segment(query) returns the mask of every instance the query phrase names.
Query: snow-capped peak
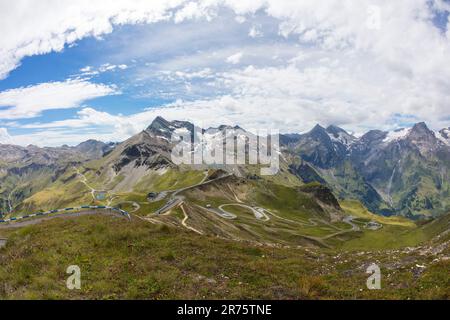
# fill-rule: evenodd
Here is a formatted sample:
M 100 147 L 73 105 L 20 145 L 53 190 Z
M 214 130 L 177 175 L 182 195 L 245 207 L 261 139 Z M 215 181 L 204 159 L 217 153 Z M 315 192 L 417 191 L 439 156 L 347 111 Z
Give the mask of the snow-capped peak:
M 344 130 L 338 127 L 332 125 L 328 127 L 327 127 L 326 131 L 328 135 L 332 141 L 339 142 L 345 146 L 349 146 L 354 143 L 358 139 L 352 135 L 348 133 Z

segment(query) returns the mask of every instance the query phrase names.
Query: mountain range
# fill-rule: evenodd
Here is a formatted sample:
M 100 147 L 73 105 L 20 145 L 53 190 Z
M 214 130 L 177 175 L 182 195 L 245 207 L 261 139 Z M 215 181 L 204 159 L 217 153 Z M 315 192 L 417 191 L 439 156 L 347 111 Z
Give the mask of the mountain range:
M 412 127 L 389 132 L 377 130 L 372 130 L 361 136 L 357 137 L 336 126 L 323 127 L 317 124 L 309 133 L 280 134 L 280 170 L 276 176 L 260 176 L 255 165 L 223 166 L 214 165 L 214 169 L 231 173 L 239 178 L 266 181 L 280 185 L 292 187 L 313 183 L 318 183 L 330 189 L 338 200 L 358 200 L 372 212 L 382 215 L 398 215 L 414 218 L 442 215 L 450 210 L 450 127 L 436 132 L 430 130 L 423 121 Z M 10 212 L 16 209 L 37 208 L 50 199 L 43 200 L 42 192 L 63 185 L 69 186 L 74 177 L 73 168 L 82 165 L 84 174 L 106 189 L 122 193 L 145 192 L 155 187 L 155 184 L 163 184 L 173 180 L 181 184 L 202 172 L 184 165 L 178 166 L 171 161 L 171 151 L 174 145 L 170 140 L 172 133 L 180 129 L 193 133 L 195 124 L 185 121 L 168 121 L 158 116 L 145 130 L 120 143 L 106 143 L 90 140 L 73 147 L 65 146 L 55 148 L 31 146 L 0 145 L 0 212 Z M 219 132 L 234 131 L 238 134 L 250 134 L 238 126 L 220 126 L 216 128 L 208 128 Z M 77 202 L 75 190 L 70 201 Z M 170 179 L 165 176 L 170 172 Z

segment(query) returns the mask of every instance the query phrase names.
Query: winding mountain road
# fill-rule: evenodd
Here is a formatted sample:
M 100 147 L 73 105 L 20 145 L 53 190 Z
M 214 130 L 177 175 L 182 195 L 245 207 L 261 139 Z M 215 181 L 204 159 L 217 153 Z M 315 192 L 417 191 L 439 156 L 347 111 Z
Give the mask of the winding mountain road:
M 236 219 L 236 215 L 224 209 L 224 207 L 231 206 L 237 206 L 245 208 L 251 210 L 257 220 L 266 221 L 270 220 L 270 219 L 267 214 L 265 214 L 266 209 L 258 207 L 252 207 L 252 206 L 241 203 L 231 203 L 229 204 L 224 204 L 219 206 L 218 209 L 221 213 L 220 215 L 223 217 L 228 216 L 226 217 L 230 217 L 234 216 Z
M 78 168 L 73 168 L 76 170 L 77 174 L 80 178 L 80 181 L 89 189 L 91 194 L 94 201 L 97 201 L 95 194 L 98 190 L 97 190 L 90 185 L 89 184 L 85 175 L 80 172 Z M 139 210 L 141 206 L 140 205 L 140 204 L 134 201 L 122 201 L 122 203 L 130 203 L 134 207 L 132 211 L 129 212 L 133 213 Z M 113 200 L 119 196 L 112 194 L 111 195 L 107 201 L 106 204 L 107 207 L 110 207 Z
M 184 200 L 184 196 L 178 195 L 180 193 L 194 188 L 212 183 L 217 181 L 231 176 L 233 174 L 227 174 L 211 180 L 206 180 L 207 178 L 207 174 L 205 174 L 205 176 L 201 182 L 197 184 L 190 186 L 171 191 L 164 191 L 167 192 L 172 192 L 166 204 L 156 211 L 154 214 L 159 215 L 164 213 L 181 204 Z
M 206 208 L 199 205 L 195 206 L 213 213 L 222 218 L 230 220 L 237 218 L 236 214 L 226 210 L 225 207 L 236 206 L 248 209 L 252 212 L 256 219 L 262 221 L 269 221 L 271 216 L 284 221 L 304 226 L 316 226 L 321 222 L 336 229 L 338 232 L 322 237 L 315 237 L 304 235 L 304 237 L 321 243 L 327 245 L 322 241 L 338 235 L 353 231 L 360 231 L 359 226 L 352 222 L 353 216 L 347 216 L 342 221 L 350 225 L 352 229 L 343 230 L 321 219 L 311 218 L 307 222 L 297 221 L 282 217 L 265 208 L 253 206 L 243 203 L 237 196 L 228 183 L 228 188 L 232 191 L 237 203 L 229 203 L 220 205 L 218 208 Z M 0 229 L 13 228 L 18 228 L 39 223 L 45 221 L 60 217 L 73 217 L 97 214 L 99 213 L 98 209 L 103 209 L 105 214 L 125 216 L 131 219 L 130 214 L 122 209 L 115 208 L 110 206 L 112 201 L 116 196 L 112 196 L 107 202 L 107 206 L 84 206 L 59 209 L 2 220 L 0 220 Z M 203 232 L 187 224 L 189 217 L 183 204 L 185 197 L 179 194 L 185 191 L 215 182 L 233 175 L 231 173 L 207 181 L 208 176 L 208 172 L 205 172 L 205 176 L 202 181 L 194 185 L 173 190 L 162 191 L 166 194 L 170 192 L 170 197 L 164 205 L 153 214 L 155 216 L 161 215 L 169 211 L 175 207 L 180 206 L 184 216 L 181 223 L 184 227 L 198 234 L 203 234 Z M 89 189 L 94 200 L 96 190 L 88 184 L 87 179 L 76 167 L 75 169 L 82 182 Z M 132 204 L 134 208 L 131 213 L 138 211 L 141 205 L 134 201 L 124 201 Z M 138 217 L 141 219 L 150 222 L 155 223 L 151 217 Z M 0 247 L 5 245 L 7 239 L 0 239 Z M 66 212 L 75 210 L 77 212 Z M 20 221 L 19 220 L 27 219 L 28 220 Z M 35 218 L 29 220 L 27 218 Z M 50 215 L 57 213 L 57 215 Z M 41 217 L 47 215 L 47 217 Z
M 349 224 L 352 228 L 352 229 L 348 231 L 359 231 L 361 230 L 359 226 L 358 226 L 354 223 L 352 222 L 354 218 L 353 216 L 346 216 L 343 220 L 343 222 Z
M 228 211 L 223 208 L 229 206 L 238 206 L 246 208 L 251 210 L 254 214 L 256 219 L 264 221 L 270 220 L 269 215 L 286 222 L 293 223 L 298 225 L 310 227 L 317 226 L 321 223 L 333 228 L 338 231 L 337 232 L 321 237 L 310 236 L 302 234 L 298 234 L 303 237 L 320 243 L 325 246 L 329 246 L 323 241 L 333 237 L 350 232 L 357 231 L 361 230 L 358 226 L 351 221 L 355 218 L 351 216 L 345 217 L 342 221 L 350 225 L 352 229 L 347 229 L 343 230 L 322 219 L 311 218 L 306 222 L 296 221 L 286 218 L 280 216 L 267 209 L 259 207 L 252 207 L 241 202 L 237 203 L 232 203 L 220 205 L 218 208 L 207 208 L 196 204 L 197 207 L 207 211 L 215 214 L 222 218 L 230 220 L 238 218 L 235 214 Z

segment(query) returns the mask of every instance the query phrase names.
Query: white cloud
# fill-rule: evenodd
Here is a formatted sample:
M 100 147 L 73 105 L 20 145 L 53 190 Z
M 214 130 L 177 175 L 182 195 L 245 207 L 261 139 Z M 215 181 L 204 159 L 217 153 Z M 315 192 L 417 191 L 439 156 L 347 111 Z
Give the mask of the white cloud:
M 92 67 L 91 66 L 87 66 L 85 67 L 81 69 L 80 68 L 80 72 L 84 73 L 88 72 L 91 72 L 92 71 Z
M 30 118 L 38 116 L 45 110 L 74 108 L 78 107 L 85 101 L 95 98 L 118 93 L 116 87 L 100 84 L 91 83 L 85 80 L 78 79 L 76 80 L 67 80 L 63 82 L 56 82 L 42 83 L 37 85 L 12 89 L 0 92 L 0 118 L 5 119 L 13 119 Z
M 8 132 L 9 131 L 5 128 L 0 128 L 0 144 L 10 144 L 12 143 L 12 139 Z
M 189 2 L 176 12 L 174 19 L 174 23 L 179 23 L 184 21 L 188 19 L 195 19 L 204 18 L 209 21 L 215 16 L 215 12 L 208 7 L 208 3 L 203 4 L 200 0 L 200 2 L 191 1 Z
M 37 2 L 25 0 L 18 0 L 13 2 L 3 0 L 0 4 L 0 29 L 2 33 L 0 40 L 0 79 L 6 77 L 8 73 L 20 64 L 21 59 L 28 56 L 48 53 L 54 51 L 61 51 L 66 44 L 71 44 L 83 38 L 90 36 L 98 37 L 113 31 L 113 25 L 144 23 L 152 23 L 168 19 L 170 15 L 169 10 L 177 7 L 185 1 L 181 0 L 118 0 L 112 1 L 94 0 L 78 0 L 76 4 L 69 0 L 44 0 Z
M 294 34 L 320 39 L 320 44 L 327 48 L 340 48 L 348 46 L 378 54 L 382 60 L 407 67 L 412 67 L 414 71 L 429 71 L 438 67 L 443 60 L 448 55 L 449 39 L 431 23 L 432 14 L 428 0 L 400 0 L 395 2 L 384 0 L 377 2 L 381 12 L 380 31 L 367 29 L 368 8 L 373 6 L 373 0 L 357 0 L 343 3 L 339 0 L 314 0 L 303 1 L 277 0 L 254 0 L 250 1 L 220 0 L 187 1 L 181 0 L 155 0 L 151 1 L 135 0 L 118 0 L 113 2 L 84 0 L 78 0 L 75 6 L 72 1 L 66 0 L 55 1 L 47 0 L 37 2 L 19 0 L 12 2 L 1 2 L 0 7 L 0 29 L 2 33 L 0 40 L 0 78 L 5 76 L 18 65 L 23 57 L 62 50 L 65 44 L 69 44 L 88 36 L 99 36 L 112 32 L 114 25 L 145 23 L 153 23 L 170 19 L 180 22 L 189 19 L 206 18 L 213 19 L 219 6 L 231 8 L 239 16 L 251 15 L 262 9 L 270 16 L 280 20 L 280 32 L 286 36 Z M 434 10 L 449 10 L 445 2 L 437 1 Z M 442 53 L 438 60 L 432 59 L 435 52 Z M 404 51 L 408 52 L 409 59 L 404 59 Z
M 255 38 L 262 37 L 263 35 L 262 31 L 260 30 L 261 26 L 259 26 L 253 25 L 250 29 L 248 34 L 251 38 Z
M 226 60 L 227 63 L 236 64 L 238 64 L 241 60 L 243 56 L 243 54 L 242 52 L 238 52 L 228 57 Z
M 128 69 L 128 65 L 124 64 L 117 65 L 108 63 L 104 63 L 106 64 L 103 64 L 97 68 L 95 68 L 91 66 L 87 66 L 80 69 L 81 75 L 79 76 L 87 77 L 102 74 L 100 73 L 111 72 L 115 71 L 118 69 L 123 71 L 124 70 Z

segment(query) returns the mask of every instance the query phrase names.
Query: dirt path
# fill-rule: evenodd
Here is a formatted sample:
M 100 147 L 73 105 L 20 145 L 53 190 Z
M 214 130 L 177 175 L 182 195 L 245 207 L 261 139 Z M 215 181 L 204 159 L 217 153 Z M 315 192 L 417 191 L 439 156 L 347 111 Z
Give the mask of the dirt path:
M 186 222 L 188 219 L 189 218 L 185 210 L 183 205 L 181 203 L 181 206 L 180 206 L 184 215 L 182 222 L 181 222 L 184 227 L 201 235 L 204 233 L 192 227 L 187 225 Z
M 228 182 L 227 185 L 227 186 L 233 195 L 235 199 L 238 203 L 243 203 L 238 197 Z
M 80 181 L 84 184 L 85 184 L 86 187 L 91 190 L 91 196 L 92 196 L 94 201 L 96 200 L 95 195 L 95 191 L 97 190 L 91 187 L 93 186 L 91 186 L 87 183 L 87 179 L 84 174 L 81 173 L 78 168 L 75 168 L 76 171 L 78 176 L 80 177 Z

